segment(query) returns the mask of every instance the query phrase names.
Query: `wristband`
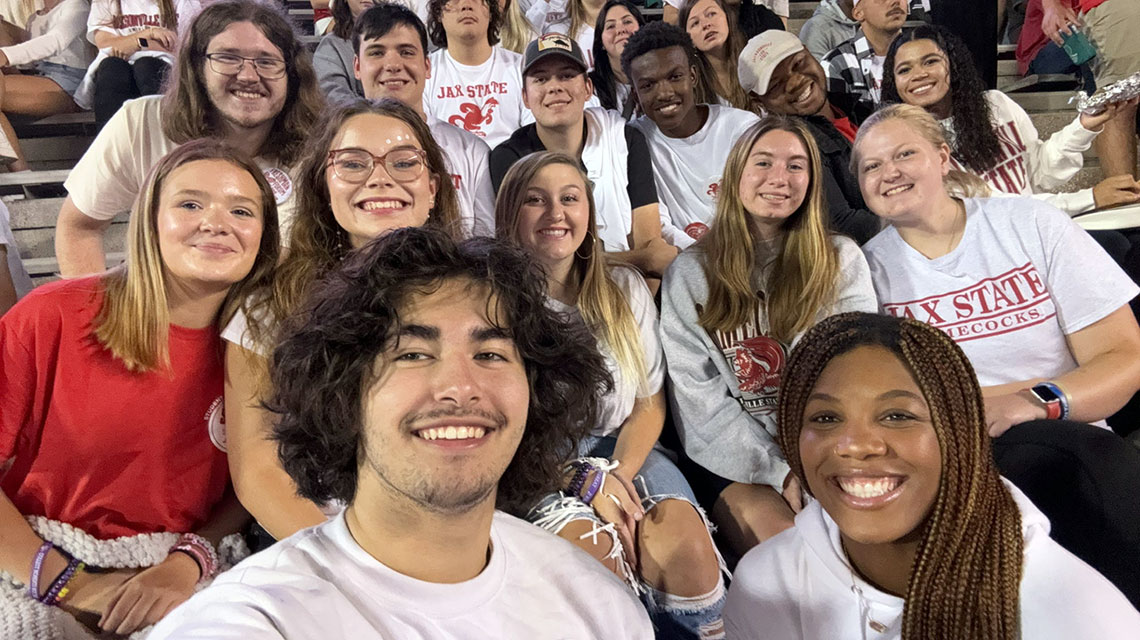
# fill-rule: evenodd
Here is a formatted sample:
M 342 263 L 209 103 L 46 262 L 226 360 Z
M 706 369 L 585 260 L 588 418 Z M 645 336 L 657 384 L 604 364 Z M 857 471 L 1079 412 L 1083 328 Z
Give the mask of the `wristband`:
M 570 483 L 567 488 L 568 493 L 574 495 L 579 495 L 585 484 L 585 481 L 591 471 L 596 469 L 586 461 L 577 460 L 568 465 L 572 468 L 577 469 Z
M 42 598 L 37 599 L 42 603 L 49 606 L 57 606 L 67 594 L 67 585 L 77 573 L 85 567 L 84 563 L 75 558 L 71 558 L 67 566 L 61 574 L 55 579 Z
M 212 578 L 217 574 L 219 561 L 217 554 L 212 544 L 201 536 L 192 533 L 182 534 L 177 544 L 170 549 L 169 553 L 181 552 L 190 556 L 196 563 L 200 570 L 199 582 Z
M 28 584 L 28 595 L 33 599 L 40 600 L 39 586 L 43 565 L 48 554 L 54 545 L 46 540 L 39 548 L 35 554 Z
M 590 505 L 600 489 L 603 483 L 606 472 L 600 469 L 595 471 L 595 474 L 593 480 L 584 494 L 580 496 L 582 501 L 588 505 Z

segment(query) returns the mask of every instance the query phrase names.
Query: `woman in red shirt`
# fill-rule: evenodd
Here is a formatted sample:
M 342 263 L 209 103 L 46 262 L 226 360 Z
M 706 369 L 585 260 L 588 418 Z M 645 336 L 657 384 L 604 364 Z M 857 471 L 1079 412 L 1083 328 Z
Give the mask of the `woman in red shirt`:
M 83 633 L 76 620 L 91 628 L 126 634 L 158 620 L 219 569 L 214 544 L 240 529 L 247 517 L 231 496 L 222 416 L 223 362 L 219 327 L 233 315 L 251 287 L 268 281 L 277 262 L 279 239 L 274 195 L 257 166 L 218 141 L 201 140 L 182 145 L 157 164 L 131 214 L 126 263 L 103 274 L 44 285 L 31 293 L 0 320 L 0 569 L 7 578 L 0 587 L 0 636 L 26 638 Z

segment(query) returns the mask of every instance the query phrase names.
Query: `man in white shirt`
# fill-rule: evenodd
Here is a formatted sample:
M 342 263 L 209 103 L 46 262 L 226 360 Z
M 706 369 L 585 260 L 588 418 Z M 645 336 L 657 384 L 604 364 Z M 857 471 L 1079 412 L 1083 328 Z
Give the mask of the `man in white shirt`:
M 501 18 L 498 2 L 494 0 L 431 0 L 427 28 L 433 44 L 440 48 L 429 55 L 433 72 L 428 81 L 424 98 L 425 107 L 434 117 L 464 129 L 484 139 L 492 148 L 507 138 L 518 128 L 533 121 L 534 117 L 522 101 L 521 55 L 497 45 Z
M 510 167 L 525 156 L 538 151 L 557 151 L 579 159 L 591 182 L 597 211 L 595 218 L 598 238 L 606 251 L 636 266 L 649 278 L 659 278 L 678 251 L 662 239 L 658 201 L 650 154 L 642 133 L 626 124 L 620 113 L 596 107 L 585 108 L 587 100 L 593 96 L 593 85 L 587 74 L 588 65 L 582 49 L 574 40 L 562 34 L 548 33 L 531 42 L 524 53 L 522 72 L 524 103 L 534 112 L 535 122 L 519 129 L 491 152 L 492 180 L 497 190 Z
M 399 4 L 385 3 L 369 8 L 356 19 L 353 36 L 355 76 L 360 80 L 367 99 L 391 98 L 398 100 L 419 113 L 426 121 L 436 141 L 444 151 L 459 198 L 464 229 L 470 235 L 494 236 L 494 196 L 489 167 L 490 147 L 474 134 L 439 119 L 425 110 L 425 86 L 433 71 L 433 65 L 427 53 L 427 33 L 423 24 L 413 11 Z
M 303 496 L 318 502 L 341 500 L 349 506 L 335 520 L 303 531 L 244 561 L 166 617 L 149 638 L 188 638 L 398 638 L 402 640 L 608 638 L 651 640 L 654 632 L 637 597 L 602 565 L 568 542 L 495 508 L 519 511 L 544 492 L 561 485 L 565 459 L 597 413 L 596 389 L 608 379 L 603 358 L 586 328 L 545 306 L 545 277 L 522 250 L 479 238 L 458 245 L 440 230 L 413 228 L 394 231 L 352 255 L 315 295 L 313 313 L 283 336 L 273 357 L 271 407 L 281 415 L 275 434 L 282 462 Z
M 662 235 L 667 241 L 681 249 L 691 245 L 706 232 L 714 217 L 722 172 L 729 153 L 740 135 L 760 118 L 751 112 L 719 105 L 696 104 L 695 92 L 698 70 L 692 63 L 694 56 L 690 37 L 679 28 L 663 22 L 654 22 L 646 25 L 630 37 L 622 56 L 622 66 L 645 114 L 630 123 L 644 134 L 650 149 L 658 193 L 668 213 L 662 216 Z
M 54 239 L 61 275 L 73 277 L 105 270 L 103 238 L 114 216 L 130 210 L 152 165 L 180 144 L 196 138 L 217 136 L 258 160 L 277 198 L 283 234 L 290 224 L 293 205 L 293 180 L 289 173 L 297 162 L 306 135 L 318 117 L 322 103 L 308 53 L 282 11 L 271 4 L 249 0 L 237 0 L 209 5 L 195 18 L 185 36 L 165 95 L 145 97 L 128 102 L 113 116 L 72 171 L 64 185 L 69 194 L 60 211 Z

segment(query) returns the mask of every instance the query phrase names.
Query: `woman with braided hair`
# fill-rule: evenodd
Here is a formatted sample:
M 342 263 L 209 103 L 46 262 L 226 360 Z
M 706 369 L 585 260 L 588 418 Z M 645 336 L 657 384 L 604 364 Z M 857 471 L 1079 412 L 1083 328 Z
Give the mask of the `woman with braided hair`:
M 1049 538 L 1049 522 L 1020 491 L 1000 477 L 990 452 L 981 391 L 968 358 L 944 332 L 918 321 L 854 312 L 831 317 L 809 330 L 792 354 L 778 404 L 779 440 L 793 473 L 816 499 L 799 514 L 794 527 L 748 553 L 737 567 L 725 611 L 728 638 L 856 640 L 863 638 L 984 638 L 988 640 L 1096 638 L 1102 640 L 1132 638 L 1140 627 L 1140 615 L 1104 577 Z

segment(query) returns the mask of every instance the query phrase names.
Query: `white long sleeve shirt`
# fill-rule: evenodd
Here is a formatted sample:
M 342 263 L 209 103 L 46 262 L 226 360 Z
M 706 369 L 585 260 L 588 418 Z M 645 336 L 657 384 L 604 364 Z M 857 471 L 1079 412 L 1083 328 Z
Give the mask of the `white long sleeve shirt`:
M 83 69 L 87 68 L 95 55 L 95 50 L 83 36 L 87 29 L 87 19 L 90 7 L 86 0 L 64 0 L 44 14 L 37 12 L 30 16 L 27 26 L 30 38 L 22 43 L 0 48 L 12 66 L 23 66 L 42 61 Z

